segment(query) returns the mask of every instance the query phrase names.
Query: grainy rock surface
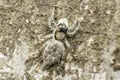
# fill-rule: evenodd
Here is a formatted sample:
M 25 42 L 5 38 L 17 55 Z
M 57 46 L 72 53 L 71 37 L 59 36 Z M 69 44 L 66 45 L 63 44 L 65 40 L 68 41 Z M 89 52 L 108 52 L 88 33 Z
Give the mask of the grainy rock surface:
M 0 0 L 0 80 L 120 80 L 120 0 Z M 55 15 L 56 23 L 60 18 L 64 18 L 64 17 L 68 18 L 69 24 L 72 24 L 76 16 L 77 16 L 77 18 L 80 22 L 79 30 L 75 36 L 71 38 L 67 38 L 73 48 L 70 50 L 65 49 L 67 54 L 65 65 L 65 74 L 64 76 L 58 75 L 53 72 L 44 72 L 40 69 L 42 69 L 43 61 L 42 59 L 43 51 L 42 47 L 45 42 L 50 39 L 45 39 L 45 36 L 53 32 L 48 28 L 48 18 L 51 16 L 53 8 L 55 8 Z

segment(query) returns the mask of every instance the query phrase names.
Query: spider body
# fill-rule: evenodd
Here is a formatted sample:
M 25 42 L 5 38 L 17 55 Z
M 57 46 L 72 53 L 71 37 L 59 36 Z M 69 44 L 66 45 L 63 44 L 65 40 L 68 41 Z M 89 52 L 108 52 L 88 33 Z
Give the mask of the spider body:
M 60 66 L 62 65 L 63 66 L 61 62 L 62 62 L 63 59 L 64 61 L 65 55 L 65 48 L 63 43 L 59 41 L 55 40 L 51 40 L 49 44 L 48 44 L 44 50 L 43 54 L 44 52 L 43 56 L 44 64 L 44 69 L 50 69 L 51 70 L 53 68 L 58 68 Z M 57 67 L 57 66 L 58 66 L 58 67 Z
M 68 31 L 69 27 L 68 26 L 68 22 L 66 18 L 63 18 L 59 20 L 58 23 L 59 24 L 55 24 L 56 28 L 53 28 L 53 26 L 51 26 L 52 23 L 50 21 L 52 21 L 52 20 L 49 21 L 49 28 L 50 28 L 54 31 L 53 32 L 49 37 L 52 39 L 50 39 L 42 46 L 45 47 L 43 53 L 43 70 L 50 70 L 55 71 L 59 73 L 63 72 L 64 70 L 64 65 L 66 56 L 66 52 L 65 51 L 67 46 L 69 49 L 70 45 L 69 42 L 67 40 L 67 36 L 69 35 Z M 72 34 L 73 35 L 77 32 L 78 28 L 78 27 L 73 31 L 75 32 L 71 32 L 70 35 Z

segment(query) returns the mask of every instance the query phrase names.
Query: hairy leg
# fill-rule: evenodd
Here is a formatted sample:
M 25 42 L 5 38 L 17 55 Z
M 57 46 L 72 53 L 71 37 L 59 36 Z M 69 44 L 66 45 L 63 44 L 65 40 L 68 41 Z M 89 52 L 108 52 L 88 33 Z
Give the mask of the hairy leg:
M 54 14 L 55 10 L 54 12 L 55 9 L 52 10 L 52 14 L 49 18 L 48 23 L 49 26 L 48 27 L 52 30 L 54 30 L 56 26 L 57 25 L 55 21 Z
M 70 48 L 70 44 L 66 38 L 64 42 L 66 47 L 69 48 Z
M 69 37 L 72 37 L 76 35 L 77 31 L 78 31 L 80 26 L 80 21 L 79 23 L 76 19 L 71 27 L 71 31 L 68 31 L 67 34 Z M 75 28 L 75 26 L 76 26 L 76 27 Z

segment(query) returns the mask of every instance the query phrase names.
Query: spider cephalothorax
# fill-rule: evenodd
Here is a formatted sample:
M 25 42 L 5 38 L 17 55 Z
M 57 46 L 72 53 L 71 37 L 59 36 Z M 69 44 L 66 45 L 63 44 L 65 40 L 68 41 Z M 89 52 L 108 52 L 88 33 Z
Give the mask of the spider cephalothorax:
M 52 71 L 58 71 L 63 72 L 64 70 L 64 66 L 66 55 L 66 54 L 65 50 L 67 46 L 69 49 L 70 45 L 69 42 L 67 40 L 67 36 L 75 35 L 79 28 L 78 29 L 78 25 L 73 32 L 69 32 L 69 30 L 71 27 L 71 29 L 73 28 L 74 30 L 74 27 L 75 26 L 69 27 L 68 23 L 67 18 L 61 18 L 56 25 L 55 22 L 54 22 L 54 26 L 57 26 L 55 27 L 54 28 L 52 22 L 55 20 L 51 20 L 53 19 L 53 15 L 51 18 L 50 16 L 49 23 L 49 29 L 50 27 L 53 31 L 54 32 L 50 35 L 48 36 L 52 38 L 53 39 L 48 38 L 49 40 L 42 46 L 46 48 L 44 49 L 43 54 L 43 64 L 44 62 L 43 66 L 43 70 L 51 70 L 52 68 Z
M 54 30 L 54 36 L 56 40 L 60 40 L 61 41 L 65 40 L 67 31 L 68 29 L 65 24 L 58 24 L 57 28 Z
M 58 40 L 63 41 L 65 39 L 66 35 L 64 32 L 57 32 L 56 30 L 54 37 L 55 35 L 55 39 Z
M 69 36 L 75 35 L 78 29 L 78 27 L 74 28 L 76 27 L 74 27 L 74 25 L 75 23 L 76 24 L 77 21 L 74 21 L 74 24 L 72 26 L 71 27 L 69 26 L 67 18 L 62 18 L 57 22 L 59 23 L 54 25 L 56 25 L 56 28 L 54 28 L 50 25 L 49 27 L 52 29 L 53 29 L 54 33 L 53 35 L 55 35 L 53 37 L 58 40 L 63 40 L 61 41 L 65 40 L 66 37 Z M 73 29 L 72 28 L 74 29 L 75 28 L 75 30 L 72 32 L 69 31 Z M 55 22 L 54 21 L 54 23 L 55 23 Z M 50 23 L 49 22 L 49 24 L 50 24 Z

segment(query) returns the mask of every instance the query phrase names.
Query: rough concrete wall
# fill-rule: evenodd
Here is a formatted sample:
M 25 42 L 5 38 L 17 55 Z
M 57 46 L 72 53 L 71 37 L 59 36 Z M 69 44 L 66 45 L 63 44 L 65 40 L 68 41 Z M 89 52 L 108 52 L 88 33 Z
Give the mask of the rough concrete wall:
M 120 80 L 120 25 L 120 1 L 118 0 L 0 0 L 0 80 Z M 43 62 L 42 57 L 42 51 L 41 47 L 46 41 L 44 37 L 46 35 L 52 33 L 50 29 L 48 27 L 48 19 L 50 16 L 53 9 L 54 7 L 55 9 L 55 15 L 56 21 L 60 19 L 60 18 L 67 17 L 70 23 L 72 24 L 75 18 L 76 15 L 78 19 L 82 20 L 80 23 L 81 25 L 79 30 L 77 34 L 72 38 L 68 38 L 68 40 L 72 46 L 72 50 L 70 51 L 66 49 L 66 53 L 68 53 L 67 59 L 65 65 L 65 75 L 64 77 L 53 74 L 46 72 L 41 71 L 41 67 Z

